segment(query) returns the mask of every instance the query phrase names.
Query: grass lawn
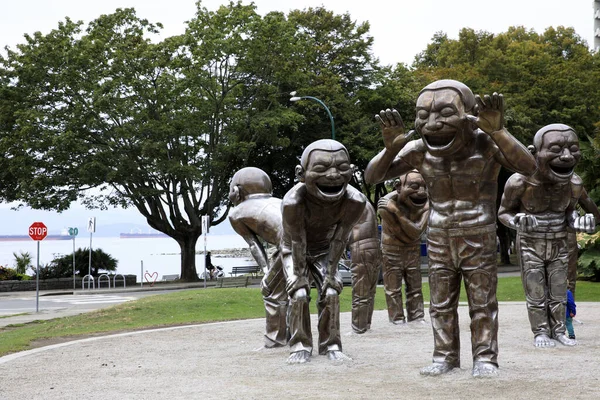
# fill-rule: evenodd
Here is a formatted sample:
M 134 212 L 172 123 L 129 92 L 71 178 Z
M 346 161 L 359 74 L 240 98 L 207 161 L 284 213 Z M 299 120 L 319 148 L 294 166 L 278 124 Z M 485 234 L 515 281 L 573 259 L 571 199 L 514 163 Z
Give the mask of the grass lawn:
M 35 322 L 22 325 L 13 325 L 0 329 L 0 356 L 34 347 L 41 341 L 62 341 L 79 338 L 91 335 L 169 326 L 264 317 L 264 310 L 260 290 L 256 288 L 233 288 L 229 289 L 206 289 L 188 290 L 146 297 L 141 299 L 96 311 L 75 316 Z M 524 295 L 519 277 L 499 278 L 498 301 L 524 301 Z M 577 302 L 600 301 L 600 283 L 582 282 L 577 283 Z M 351 311 L 351 289 L 347 286 L 341 294 L 341 312 Z M 385 299 L 382 286 L 377 288 L 375 310 L 386 309 Z M 423 288 L 426 306 L 429 301 L 429 286 L 424 283 Z M 465 290 L 461 291 L 460 302 L 466 302 Z M 315 301 L 311 301 L 312 312 L 315 312 Z M 314 289 L 311 295 L 316 296 Z

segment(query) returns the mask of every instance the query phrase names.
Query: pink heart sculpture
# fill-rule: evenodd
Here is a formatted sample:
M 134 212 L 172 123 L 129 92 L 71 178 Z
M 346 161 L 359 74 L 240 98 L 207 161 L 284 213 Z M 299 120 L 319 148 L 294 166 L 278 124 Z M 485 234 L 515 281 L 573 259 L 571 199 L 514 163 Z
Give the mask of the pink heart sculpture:
M 153 272 L 151 275 L 148 271 L 144 275 L 145 280 L 150 283 L 150 286 L 153 286 L 156 281 L 158 277 L 158 273 L 157 272 Z

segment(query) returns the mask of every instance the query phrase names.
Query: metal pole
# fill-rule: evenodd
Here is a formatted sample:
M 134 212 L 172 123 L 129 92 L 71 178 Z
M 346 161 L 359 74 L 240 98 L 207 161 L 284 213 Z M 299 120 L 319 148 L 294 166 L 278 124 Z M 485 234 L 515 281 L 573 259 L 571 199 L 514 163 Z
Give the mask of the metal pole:
M 92 232 L 90 232 L 90 238 L 89 255 L 89 264 L 88 273 L 90 276 L 91 278 L 91 269 L 92 251 Z
M 75 263 L 76 265 L 75 258 L 75 236 L 73 236 L 73 288 L 75 291 L 76 287 L 76 282 Z
M 315 101 L 322 105 L 323 107 L 326 111 L 329 117 L 331 125 L 331 137 L 334 141 L 335 139 L 335 129 L 333 116 L 329 109 L 325 104 L 324 102 L 317 98 L 312 96 L 302 96 L 299 98 L 304 99 L 310 99 Z
M 143 289 L 143 281 L 144 277 L 143 268 L 143 260 L 141 260 L 141 275 L 140 273 L 141 281 L 141 286 Z
M 36 313 L 39 312 L 39 270 L 40 250 L 40 242 L 38 239 L 37 244 L 37 253 L 36 274 Z
M 204 233 L 204 288 L 208 287 L 207 286 L 206 280 L 207 280 L 207 268 L 206 261 L 207 247 L 207 243 L 206 230 Z

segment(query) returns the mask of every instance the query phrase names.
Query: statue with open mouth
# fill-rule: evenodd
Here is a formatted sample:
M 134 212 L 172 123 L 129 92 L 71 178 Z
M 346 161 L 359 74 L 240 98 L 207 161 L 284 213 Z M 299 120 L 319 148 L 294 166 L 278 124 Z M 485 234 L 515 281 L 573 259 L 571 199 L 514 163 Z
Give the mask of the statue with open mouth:
M 426 228 L 429 215 L 429 206 L 425 182 L 419 172 L 415 170 L 407 173 L 394 181 L 394 191 L 381 198 L 378 203 L 378 210 L 381 218 L 382 232 L 381 244 L 383 255 L 383 278 L 389 321 L 395 324 L 424 320 L 424 304 L 422 290 L 420 239 L 422 234 Z M 402 284 L 403 279 L 406 287 L 406 316 L 403 307 Z
M 516 247 L 527 304 L 528 315 L 536 347 L 555 347 L 555 341 L 567 346 L 575 345 L 576 341 L 567 337 L 565 333 L 565 311 L 569 257 L 568 228 L 581 232 L 593 233 L 595 229 L 595 218 L 593 214 L 579 215 L 576 206 L 584 192 L 581 178 L 574 173 L 574 169 L 581 156 L 577 134 L 571 127 L 561 124 L 551 124 L 540 129 L 534 137 L 534 145 L 529 147 L 536 159 L 538 168 L 536 172 L 528 176 L 517 173 L 511 176 L 507 182 L 502 198 L 498 218 L 505 225 L 517 231 Z
M 349 185 L 353 172 L 348 151 L 341 143 L 330 139 L 324 139 L 311 143 L 303 152 L 300 165 L 296 166 L 296 175 L 299 181 L 283 198 L 282 207 L 283 239 L 281 247 L 287 292 L 290 298 L 289 312 L 290 348 L 289 364 L 301 364 L 310 361 L 313 346 L 309 308 L 310 296 L 310 277 L 314 281 L 318 294 L 317 306 L 318 316 L 318 353 L 334 361 L 342 361 L 349 358 L 342 352 L 340 329 L 340 305 L 339 298 L 343 285 L 338 269 L 338 263 L 349 239 L 352 229 L 362 216 L 367 199 L 361 192 Z
M 400 114 L 392 109 L 382 110 L 375 118 L 380 123 L 385 148 L 371 160 L 365 171 L 365 180 L 369 185 L 396 178 L 413 169 L 419 170 L 427 186 L 430 208 L 427 235 L 430 292 L 430 315 L 434 337 L 433 363 L 420 371 L 424 375 L 440 375 L 460 366 L 460 348 L 458 314 L 457 310 L 461 283 L 464 278 L 471 320 L 471 340 L 473 361 L 472 376 L 477 377 L 497 375 L 498 331 L 496 236 L 496 209 L 497 179 L 501 166 L 528 175 L 536 170 L 535 160 L 530 152 L 504 128 L 504 100 L 501 94 L 477 96 L 463 83 L 452 80 L 440 80 L 427 85 L 419 94 L 416 104 L 415 130 L 421 138 L 411 141 L 414 131 L 406 132 Z

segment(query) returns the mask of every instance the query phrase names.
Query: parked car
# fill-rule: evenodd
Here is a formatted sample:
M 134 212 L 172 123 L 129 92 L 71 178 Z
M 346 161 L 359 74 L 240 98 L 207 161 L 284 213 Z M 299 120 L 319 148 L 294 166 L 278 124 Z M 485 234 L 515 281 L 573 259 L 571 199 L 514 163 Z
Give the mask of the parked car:
M 344 286 L 350 286 L 352 285 L 352 281 L 350 269 L 349 264 L 350 266 L 350 261 L 348 260 L 344 260 L 344 261 L 340 261 L 338 264 L 338 270 L 341 276 L 342 282 Z M 314 281 L 310 278 L 311 286 L 311 287 L 315 287 Z M 343 262 L 347 262 L 348 266 Z
M 338 270 L 341 276 L 343 285 L 346 286 L 351 286 L 352 284 L 352 279 L 350 269 L 348 264 L 348 266 L 342 261 L 341 260 L 338 264 Z M 347 261 L 349 265 L 350 261 Z

